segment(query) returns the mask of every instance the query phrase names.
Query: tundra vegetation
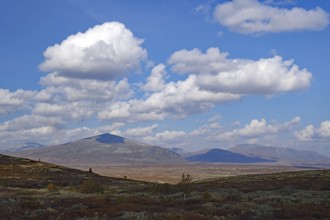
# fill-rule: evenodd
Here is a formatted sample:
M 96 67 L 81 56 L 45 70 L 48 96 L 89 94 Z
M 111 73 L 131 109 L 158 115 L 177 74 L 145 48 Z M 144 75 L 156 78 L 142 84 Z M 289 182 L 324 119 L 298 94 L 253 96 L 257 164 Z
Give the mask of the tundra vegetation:
M 113 178 L 101 176 L 87 171 L 81 171 L 36 161 L 0 155 L 0 207 L 1 219 L 75 219 L 79 220 L 88 219 L 94 220 L 103 219 L 202 219 L 330 219 L 330 170 L 319 170 L 265 174 L 247 175 L 217 178 L 194 181 L 193 174 L 182 174 L 181 179 L 177 184 L 155 183 L 132 180 L 128 178 Z

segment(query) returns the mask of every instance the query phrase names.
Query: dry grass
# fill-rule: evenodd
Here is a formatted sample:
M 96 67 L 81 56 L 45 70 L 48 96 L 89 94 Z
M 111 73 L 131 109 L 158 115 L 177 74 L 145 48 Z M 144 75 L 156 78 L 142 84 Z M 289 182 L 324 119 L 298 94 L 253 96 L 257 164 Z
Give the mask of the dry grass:
M 125 176 L 130 179 L 152 182 L 167 183 L 175 184 L 179 182 L 181 177 L 182 173 L 188 173 L 193 174 L 194 180 L 195 181 L 214 178 L 251 174 L 265 174 L 294 171 L 301 171 L 307 169 L 292 166 L 284 165 L 253 164 L 231 164 L 211 163 L 209 164 L 195 163 L 189 164 L 160 165 L 121 165 L 103 166 L 97 165 L 93 166 L 93 171 L 101 175 L 118 178 L 124 178 Z M 88 170 L 88 166 L 84 167 L 75 167 L 84 170 Z
M 207 180 L 192 182 L 188 181 L 184 187 L 180 184 L 166 184 L 142 182 L 125 179 L 119 179 L 104 177 L 85 171 L 74 170 L 63 167 L 32 161 L 0 157 L 0 206 L 1 220 L 30 219 L 78 219 L 82 220 L 131 219 L 202 219 L 330 219 L 330 170 L 290 172 L 262 175 L 258 174 L 224 177 L 219 178 L 220 175 Z M 191 174 L 193 179 L 196 179 L 193 170 L 178 169 L 177 183 L 182 179 L 182 172 Z M 239 170 L 248 173 L 258 168 L 252 167 L 246 168 L 236 165 L 235 172 Z M 228 171 L 228 167 L 223 167 L 221 172 Z M 280 168 L 276 167 L 266 171 L 274 171 Z M 53 189 L 52 184 L 57 188 L 53 191 L 46 188 Z M 80 190 L 87 185 L 87 191 Z M 202 169 L 211 169 L 206 166 Z M 92 191 L 99 188 L 103 190 Z M 215 165 L 212 169 L 216 169 Z

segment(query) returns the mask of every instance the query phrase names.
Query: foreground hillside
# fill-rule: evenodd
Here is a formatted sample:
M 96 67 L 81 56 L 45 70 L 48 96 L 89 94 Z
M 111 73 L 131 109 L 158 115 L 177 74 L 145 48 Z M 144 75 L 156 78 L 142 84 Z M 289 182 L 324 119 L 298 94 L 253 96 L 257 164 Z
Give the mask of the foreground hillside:
M 100 176 L 88 171 L 80 171 L 37 161 L 0 155 L 0 207 L 1 219 L 94 219 L 230 219 L 330 219 L 330 170 L 307 171 L 260 175 L 250 175 L 229 177 L 192 182 L 188 175 L 183 175 L 179 184 L 175 185 L 151 183 L 105 177 Z

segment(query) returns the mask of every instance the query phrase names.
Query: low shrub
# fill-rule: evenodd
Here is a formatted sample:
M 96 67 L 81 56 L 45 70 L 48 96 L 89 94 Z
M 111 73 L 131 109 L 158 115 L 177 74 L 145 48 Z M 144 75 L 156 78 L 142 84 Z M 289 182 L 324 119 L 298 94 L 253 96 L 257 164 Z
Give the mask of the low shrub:
M 49 183 L 47 186 L 47 190 L 50 192 L 54 192 L 58 191 L 57 187 L 55 187 L 57 186 L 52 183 Z
M 88 180 L 82 181 L 84 182 L 80 185 L 79 189 L 81 193 L 103 193 L 104 189 L 102 185 L 94 180 L 90 179 Z

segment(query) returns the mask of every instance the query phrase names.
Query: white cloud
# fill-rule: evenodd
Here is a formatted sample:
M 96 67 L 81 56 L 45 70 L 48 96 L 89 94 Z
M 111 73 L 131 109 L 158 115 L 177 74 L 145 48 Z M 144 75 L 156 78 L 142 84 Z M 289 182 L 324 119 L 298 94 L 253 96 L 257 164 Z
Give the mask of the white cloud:
M 288 130 L 293 126 L 298 124 L 300 121 L 300 117 L 296 117 L 294 118 L 288 122 L 280 124 L 276 123 L 270 123 L 270 124 L 264 119 L 259 120 L 257 119 L 252 120 L 249 124 L 247 124 L 242 128 L 237 128 L 230 131 L 223 132 L 219 133 L 218 138 L 220 140 L 234 139 L 243 138 L 253 139 L 269 135 L 274 135 L 279 133 L 280 132 Z
M 82 120 L 88 118 L 90 118 L 97 110 L 93 104 L 92 102 L 71 102 L 73 103 L 67 102 L 69 103 L 38 103 L 33 110 L 33 114 L 45 116 L 53 116 L 60 117 L 65 120 Z
M 265 4 L 276 5 L 288 5 L 293 4 L 293 5 L 295 4 L 295 0 L 265 0 L 264 2 Z
M 300 69 L 297 65 L 293 64 L 293 60 L 284 60 L 279 55 L 272 58 L 266 58 L 255 61 L 244 59 L 227 59 L 228 54 L 220 52 L 218 48 L 209 48 L 204 55 L 199 49 L 194 49 L 190 51 L 184 50 L 175 52 L 170 58 L 169 63 L 174 65 L 172 70 L 179 73 L 189 73 L 197 76 L 196 82 L 196 86 L 203 90 L 215 92 L 220 92 L 245 95 L 252 94 L 259 94 L 270 95 L 278 93 L 294 91 L 308 88 L 311 82 L 312 74 L 305 69 Z
M 9 121 L 3 122 L 5 123 L 0 124 L 0 132 L 5 132 L 3 131 L 12 132 L 22 130 L 28 130 L 43 127 L 49 127 L 60 128 L 64 125 L 64 121 L 57 117 L 47 117 L 36 115 L 24 115 L 15 118 Z
M 233 69 L 236 65 L 228 59 L 227 60 L 228 53 L 222 52 L 217 48 L 209 48 L 204 55 L 199 49 L 196 48 L 192 50 L 183 50 L 177 51 L 170 56 L 169 63 L 173 65 L 172 70 L 173 71 L 180 74 L 193 74 L 197 75 L 204 74 L 216 74 L 221 71 L 225 71 Z
M 40 84 L 44 86 L 45 88 L 38 92 L 34 99 L 38 102 L 34 106 L 32 112 L 35 114 L 47 116 L 57 116 L 67 120 L 79 120 L 91 118 L 96 115 L 107 106 L 116 107 L 112 104 L 120 100 L 125 100 L 131 97 L 133 94 L 127 79 L 123 79 L 117 82 L 115 81 L 102 81 L 87 79 L 74 79 L 68 78 L 52 73 L 44 77 L 40 80 Z
M 93 100 L 94 102 L 99 101 L 112 101 L 120 99 L 125 99 L 129 98 L 132 94 L 129 83 L 128 83 L 127 79 L 123 79 L 117 82 L 115 81 L 102 81 L 86 79 L 72 79 L 61 76 L 53 73 L 41 78 L 40 83 L 46 89 L 41 90 L 36 97 L 37 100 L 46 102 L 55 100 L 68 101 L 89 101 Z
M 127 129 L 124 133 L 125 136 L 128 137 L 135 138 L 133 137 L 142 138 L 153 134 L 154 129 L 158 127 L 158 124 L 153 124 L 153 125 L 146 127 L 139 127 Z
M 151 91 L 153 92 L 162 90 L 165 86 L 165 82 L 164 77 L 165 79 L 167 72 L 166 74 L 165 65 L 163 64 L 159 64 L 152 69 L 151 74 L 147 79 L 147 83 L 146 84 L 142 86 L 142 89 L 146 91 Z
M 268 95 L 299 90 L 308 88 L 311 82 L 312 74 L 305 69 L 301 69 L 290 60 L 285 62 L 281 57 L 277 56 L 266 59 L 261 59 L 256 61 L 243 59 L 229 59 L 227 53 L 221 53 L 218 48 L 209 48 L 204 54 L 198 49 L 177 51 L 169 58 L 169 64 L 173 64 L 172 69 L 176 73 L 187 74 L 187 78 L 183 80 L 173 81 L 166 83 L 164 79 L 166 74 L 165 69 L 165 65 L 161 64 L 156 66 L 152 71 L 146 83 L 141 88 L 148 92 L 143 99 L 131 99 L 127 101 L 120 100 L 104 107 L 102 111 L 98 112 L 98 118 L 101 120 L 115 120 L 132 122 L 143 121 L 162 120 L 168 117 L 177 118 L 183 118 L 189 115 L 206 112 L 216 105 L 241 99 L 244 96 L 257 94 Z
M 149 108 L 150 109 L 155 111 L 164 112 L 167 114 L 178 117 L 184 117 L 190 114 L 194 114 L 204 112 L 208 110 L 212 107 L 217 103 L 222 103 L 239 99 L 241 96 L 228 93 L 206 91 L 201 89 L 196 85 L 197 83 L 196 76 L 190 75 L 186 80 L 182 81 L 175 82 L 171 82 L 166 85 L 162 91 L 151 94 L 146 100 L 138 105 L 139 109 L 147 112 Z
M 189 135 L 191 136 L 202 137 L 206 140 L 215 140 L 217 139 L 217 135 L 221 132 L 223 132 L 224 128 L 219 122 L 221 117 L 220 115 L 215 115 L 217 116 L 214 116 L 209 119 L 208 119 L 207 123 L 203 125 L 197 129 L 190 132 Z
M 98 113 L 98 118 L 101 120 L 110 120 L 114 119 L 126 121 L 130 116 L 130 111 L 129 113 L 130 107 L 130 106 L 128 102 L 118 102 L 111 104 L 104 109 L 99 112 Z
M 170 131 L 166 130 L 166 131 L 159 133 L 156 134 L 156 138 L 160 140 L 173 141 L 182 140 L 182 138 L 187 134 L 183 131 Z
M 173 65 L 172 70 L 179 73 L 188 73 L 187 79 L 165 83 L 166 74 L 166 67 L 163 63 L 154 67 L 146 83 L 140 87 L 145 93 L 142 99 L 132 98 L 134 94 L 126 78 L 120 81 L 101 81 L 89 79 L 73 79 L 62 76 L 57 73 L 51 73 L 41 79 L 39 83 L 45 87 L 35 98 L 41 103 L 36 104 L 33 110 L 34 114 L 53 116 L 60 116 L 66 119 L 80 120 L 96 116 L 100 120 L 108 120 L 132 123 L 133 122 L 162 120 L 168 117 L 177 118 L 183 118 L 189 115 L 206 112 L 217 104 L 238 100 L 245 95 L 254 94 L 263 94 L 267 95 L 306 88 L 310 85 L 311 75 L 307 70 L 301 70 L 290 61 L 284 61 L 279 57 L 258 60 L 228 59 L 228 54 L 220 52 L 218 48 L 209 48 L 205 54 L 196 49 L 190 51 L 184 50 L 175 52 L 169 59 L 169 63 Z
M 10 90 L 0 88 L 0 115 L 26 108 L 29 106 L 29 102 L 32 101 L 32 100 L 36 93 L 35 91 L 18 90 L 14 92 L 8 91 Z
M 108 119 L 115 119 L 136 121 L 161 120 L 167 117 L 182 118 L 192 114 L 202 113 L 210 109 L 216 104 L 237 100 L 241 98 L 241 95 L 226 93 L 216 92 L 201 90 L 196 84 L 196 76 L 190 75 L 185 81 L 170 82 L 165 84 L 163 90 L 151 94 L 144 99 L 138 100 L 130 100 L 127 102 L 118 102 L 111 105 L 109 107 L 98 113 L 98 117 L 103 120 Z
M 141 61 L 147 58 L 147 51 L 141 47 L 143 40 L 134 37 L 132 32 L 121 23 L 117 22 L 109 22 L 101 25 L 97 25 L 83 33 L 80 32 L 70 36 L 59 44 L 47 48 L 44 53 L 45 61 L 40 65 L 40 69 L 47 72 L 55 72 L 65 77 L 85 79 L 110 80 L 126 74 L 130 71 L 139 69 Z
M 214 17 L 219 23 L 233 31 L 244 34 L 255 34 L 269 32 L 285 32 L 290 31 L 313 30 L 321 30 L 327 27 L 329 23 L 329 14 L 322 9 L 318 7 L 308 10 L 302 8 L 296 7 L 290 9 L 275 7 L 261 3 L 256 0 L 235 0 L 216 5 L 214 13 Z
M 296 132 L 295 131 L 295 136 L 299 139 L 303 141 L 307 141 L 324 140 L 329 140 L 330 138 L 330 121 L 324 121 L 320 124 L 320 128 L 316 128 L 312 125 L 310 125 L 306 126 L 303 130 Z
M 322 122 L 319 129 L 318 128 L 318 133 L 321 138 L 330 138 L 330 121 L 326 121 Z
M 215 0 L 209 0 L 205 2 L 204 2 L 196 7 L 195 6 L 194 12 L 197 13 L 201 13 L 205 15 L 205 19 L 208 21 L 211 21 L 212 19 L 212 12 L 214 8 L 214 7 L 216 4 Z
M 188 134 L 184 131 L 172 131 L 166 130 L 161 132 L 160 132 L 144 138 L 142 139 L 147 143 L 152 144 L 160 146 L 168 147 L 175 146 L 179 146 L 185 143 L 185 139 L 187 135 Z

